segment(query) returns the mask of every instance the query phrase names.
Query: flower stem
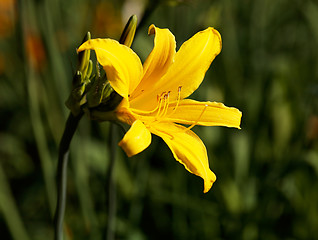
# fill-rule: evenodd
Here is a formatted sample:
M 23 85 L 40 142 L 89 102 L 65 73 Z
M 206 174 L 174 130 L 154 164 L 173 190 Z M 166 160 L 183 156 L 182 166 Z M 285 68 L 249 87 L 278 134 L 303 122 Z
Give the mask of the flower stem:
M 78 114 L 80 115 L 74 116 L 71 112 L 67 120 L 62 138 L 60 142 L 59 149 L 58 163 L 57 172 L 57 186 L 58 190 L 57 197 L 57 205 L 54 219 L 55 229 L 55 240 L 63 240 L 63 226 L 65 209 L 66 201 L 67 176 L 67 167 L 69 156 L 69 149 L 70 143 L 80 120 L 83 115 L 83 113 Z

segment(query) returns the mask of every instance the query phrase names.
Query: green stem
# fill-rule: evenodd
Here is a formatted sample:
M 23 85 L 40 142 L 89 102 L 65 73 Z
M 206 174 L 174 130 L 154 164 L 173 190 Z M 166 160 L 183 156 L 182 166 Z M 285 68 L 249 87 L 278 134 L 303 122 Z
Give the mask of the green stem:
M 83 113 L 78 114 L 80 115 L 74 116 L 71 112 L 68 118 L 60 144 L 59 148 L 59 152 L 57 172 L 57 183 L 58 191 L 57 200 L 57 204 L 54 221 L 55 225 L 55 240 L 63 240 L 63 226 L 65 209 L 66 201 L 67 176 L 67 166 L 68 162 L 69 150 L 70 143 L 80 120 L 83 115 Z

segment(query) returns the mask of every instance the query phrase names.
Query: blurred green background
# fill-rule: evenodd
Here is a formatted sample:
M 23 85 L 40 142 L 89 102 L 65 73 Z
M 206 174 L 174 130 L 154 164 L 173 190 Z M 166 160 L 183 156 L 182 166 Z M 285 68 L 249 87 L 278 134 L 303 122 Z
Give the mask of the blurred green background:
M 58 145 L 68 113 L 64 103 L 68 96 L 77 62 L 76 49 L 87 31 L 91 31 L 93 37 L 109 37 L 118 39 L 125 24 L 131 14 L 137 14 L 141 24 L 132 47 L 144 61 L 153 46 L 153 37 L 147 37 L 147 27 L 153 23 L 159 27 L 167 27 L 175 34 L 178 46 L 198 31 L 212 25 L 221 33 L 223 41 L 222 52 L 213 62 L 200 88 L 190 97 L 199 100 L 220 101 L 227 105 L 236 107 L 243 112 L 241 130 L 218 127 L 197 127 L 193 129 L 201 138 L 207 146 L 211 168 L 219 177 L 209 193 L 203 195 L 203 180 L 189 173 L 175 160 L 163 141 L 155 136 L 149 149 L 129 160 L 118 146 L 114 174 L 116 190 L 116 213 L 114 221 L 115 239 L 141 240 L 148 239 L 216 240 L 220 239 L 269 240 L 318 239 L 318 46 L 318 2 L 313 0 L 190 0 L 186 1 L 102 0 L 1 0 L 0 5 L 0 231 L 0 239 L 29 240 L 53 239 L 53 229 L 52 218 L 56 201 L 55 174 Z M 106 186 L 109 163 L 109 124 L 92 122 L 84 117 L 71 144 L 65 225 L 66 239 L 106 239 L 106 228 L 108 215 Z M 118 132 L 119 140 L 123 133 Z

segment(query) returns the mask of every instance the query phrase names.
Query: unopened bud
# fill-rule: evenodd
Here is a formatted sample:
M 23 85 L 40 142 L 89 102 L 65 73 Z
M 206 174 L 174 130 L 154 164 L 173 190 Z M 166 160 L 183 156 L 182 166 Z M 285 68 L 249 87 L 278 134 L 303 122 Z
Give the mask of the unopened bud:
M 89 90 L 86 95 L 87 103 L 89 108 L 92 108 L 98 106 L 102 101 L 103 97 L 103 93 L 107 83 L 107 80 L 104 78 L 96 77 Z
M 137 17 L 136 15 L 132 15 L 128 21 L 124 29 L 120 38 L 119 43 L 123 44 L 129 47 L 130 47 L 133 41 L 135 34 L 137 26 Z
M 78 54 L 78 61 L 79 65 L 78 70 L 79 71 L 82 73 L 82 77 L 85 78 L 86 76 L 87 71 L 89 66 L 90 54 L 90 50 L 86 50 L 79 53 Z M 86 42 L 86 41 L 91 39 L 91 35 L 88 31 L 84 38 L 82 42 L 82 43 Z

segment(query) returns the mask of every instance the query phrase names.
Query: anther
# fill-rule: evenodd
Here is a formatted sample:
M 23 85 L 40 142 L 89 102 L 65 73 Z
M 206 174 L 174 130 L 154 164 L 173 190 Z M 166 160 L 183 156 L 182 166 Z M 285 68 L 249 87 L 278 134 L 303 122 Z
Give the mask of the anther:
M 165 93 L 164 100 L 165 98 L 165 103 L 163 108 L 163 112 L 160 117 L 163 117 L 167 114 L 168 108 L 170 101 L 170 90 L 166 95 Z
M 176 102 L 176 106 L 174 107 L 172 111 L 168 116 L 169 116 L 173 115 L 176 111 L 179 105 L 179 103 L 181 99 L 181 90 L 182 86 L 179 86 L 178 89 L 178 94 Z

